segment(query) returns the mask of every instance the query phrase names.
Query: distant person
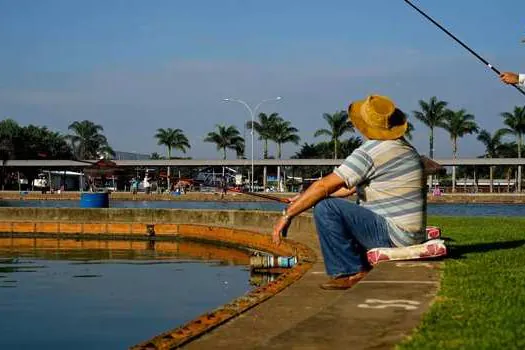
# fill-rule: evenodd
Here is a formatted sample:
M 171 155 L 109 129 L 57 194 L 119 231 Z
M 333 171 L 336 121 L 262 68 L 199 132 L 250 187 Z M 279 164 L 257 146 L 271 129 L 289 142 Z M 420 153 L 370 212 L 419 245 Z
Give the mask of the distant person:
M 138 190 L 138 185 L 139 183 L 137 179 L 135 178 L 134 177 L 131 181 L 131 191 L 133 195 L 137 194 Z
M 147 171 L 144 177 L 143 182 L 144 189 L 146 194 L 150 194 L 151 188 L 151 183 L 148 181 L 151 179 L 148 174 Z
M 88 182 L 89 192 L 95 192 L 95 189 L 94 180 L 91 176 L 88 178 Z M 53 192 L 53 191 L 50 186 L 50 191 Z
M 225 178 L 226 177 L 221 177 L 220 180 L 219 185 L 221 189 L 221 198 L 222 200 L 227 193 L 227 182 Z
M 367 140 L 346 158 L 343 163 L 330 174 L 315 182 L 294 199 L 274 226 L 273 233 L 273 241 L 279 245 L 282 232 L 286 231 L 294 217 L 314 206 L 314 218 L 327 273 L 332 278 L 320 286 L 324 289 L 349 289 L 365 276 L 370 268 L 366 255 L 368 250 L 381 247 L 399 247 L 420 244 L 426 240 L 426 193 L 424 169 L 422 160 L 415 148 L 403 138 L 407 128 L 407 118 L 388 97 L 373 95 L 366 99 L 352 103 L 348 111 L 349 118 L 355 127 Z M 336 197 L 346 197 L 355 193 L 357 188 L 358 203 Z

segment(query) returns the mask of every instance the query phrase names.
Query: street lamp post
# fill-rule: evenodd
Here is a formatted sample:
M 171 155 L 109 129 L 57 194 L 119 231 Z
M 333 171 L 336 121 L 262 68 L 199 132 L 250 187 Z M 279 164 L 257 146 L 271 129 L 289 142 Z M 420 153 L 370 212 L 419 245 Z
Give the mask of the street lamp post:
M 283 98 L 279 96 L 277 97 L 263 100 L 260 102 L 252 109 L 245 101 L 238 99 L 226 98 L 222 100 L 225 102 L 236 102 L 241 104 L 245 106 L 250 113 L 251 121 L 251 178 L 250 183 L 251 191 L 254 192 L 254 129 L 253 125 L 254 125 L 255 114 L 261 105 L 266 102 L 274 101 L 278 101 Z

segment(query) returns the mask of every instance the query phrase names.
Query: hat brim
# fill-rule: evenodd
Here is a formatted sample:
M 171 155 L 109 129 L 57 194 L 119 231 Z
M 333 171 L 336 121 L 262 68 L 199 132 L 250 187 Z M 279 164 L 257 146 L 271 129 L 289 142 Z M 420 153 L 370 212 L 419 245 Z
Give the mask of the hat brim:
M 356 129 L 357 128 L 366 138 L 374 140 L 391 140 L 400 138 L 405 134 L 408 124 L 406 117 L 400 110 L 396 109 L 394 113 L 398 113 L 399 124 L 387 129 L 385 128 L 380 128 L 369 125 L 363 118 L 362 113 L 362 107 L 366 100 L 361 100 L 352 103 L 349 107 L 348 114 L 350 120 Z

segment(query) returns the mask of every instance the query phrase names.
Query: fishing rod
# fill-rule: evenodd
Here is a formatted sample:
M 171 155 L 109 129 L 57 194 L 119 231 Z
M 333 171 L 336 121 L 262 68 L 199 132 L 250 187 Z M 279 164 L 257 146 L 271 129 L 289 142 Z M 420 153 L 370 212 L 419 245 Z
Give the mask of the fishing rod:
M 258 197 L 275 201 L 288 204 L 291 201 L 287 198 L 283 198 L 272 195 L 262 194 L 263 193 L 248 192 L 244 192 L 237 190 L 229 188 L 227 188 L 228 191 L 238 193 L 249 195 L 256 197 Z
M 408 0 L 404 0 L 407 4 L 444 32 L 458 43 L 464 48 L 478 59 L 499 76 L 501 75 L 501 72 L 468 46 L 450 32 L 436 21 Z M 521 94 L 525 95 L 525 91 L 523 90 L 515 84 L 511 84 L 514 88 L 518 90 Z

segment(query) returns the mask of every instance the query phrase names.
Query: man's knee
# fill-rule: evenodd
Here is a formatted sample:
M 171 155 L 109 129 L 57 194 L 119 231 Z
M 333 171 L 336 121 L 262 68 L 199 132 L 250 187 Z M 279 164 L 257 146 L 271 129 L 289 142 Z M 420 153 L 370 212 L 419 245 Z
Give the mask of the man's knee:
M 314 211 L 314 218 L 321 218 L 325 217 L 329 215 L 344 215 L 345 217 L 349 217 L 360 216 L 362 208 L 355 204 L 339 198 L 327 198 L 315 204 Z
M 323 200 L 322 200 L 315 205 L 313 211 L 315 219 L 316 218 L 320 218 L 325 217 L 328 213 L 333 212 L 332 203 L 331 204 L 332 199 L 331 198 L 327 198 Z

